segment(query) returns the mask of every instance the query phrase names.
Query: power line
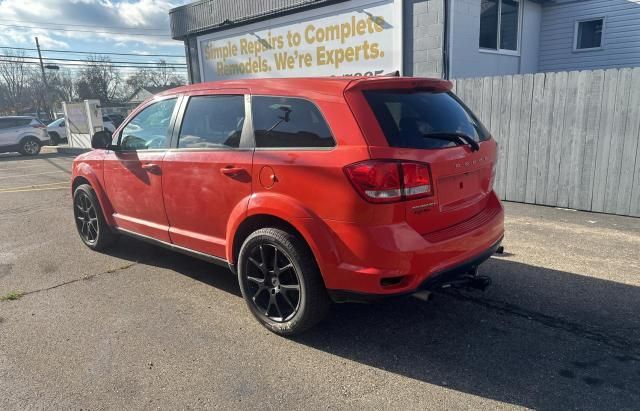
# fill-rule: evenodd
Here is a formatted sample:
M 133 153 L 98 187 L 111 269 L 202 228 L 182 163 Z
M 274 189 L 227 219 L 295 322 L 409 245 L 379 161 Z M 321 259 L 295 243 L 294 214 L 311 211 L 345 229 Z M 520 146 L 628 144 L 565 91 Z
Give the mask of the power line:
M 46 57 L 43 59 L 50 61 L 60 61 L 81 62 L 89 64 L 102 63 L 106 63 L 110 64 L 112 63 L 117 64 L 121 63 L 125 64 L 134 63 L 137 65 L 144 65 L 167 66 L 186 66 L 186 63 L 181 63 L 165 62 L 164 64 L 159 62 L 149 62 L 127 61 L 91 61 L 76 59 L 54 58 Z M 20 56 L 17 58 L 26 59 L 38 59 L 34 56 Z
M 82 27 L 87 27 L 110 28 L 117 29 L 134 30 L 157 31 L 166 31 L 166 28 L 141 28 L 118 26 L 109 26 L 87 25 L 80 24 L 60 23 L 42 22 L 30 21 L 18 20 L 4 19 L 0 19 L 0 21 L 5 21 L 15 23 L 41 24 L 44 25 L 56 25 Z
M 14 25 L 4 24 L 0 24 L 0 26 L 6 27 L 38 29 L 52 31 L 78 32 L 92 33 L 97 34 L 112 34 L 123 35 L 136 36 L 159 37 L 171 37 L 168 33 L 164 35 L 158 34 L 132 33 L 120 32 L 106 31 L 84 30 L 74 29 L 52 28 L 32 26 Z
M 134 64 L 130 65 L 126 65 L 112 64 L 113 68 L 146 68 L 144 69 L 154 68 L 154 67 L 135 65 Z M 86 67 L 92 63 L 83 62 L 85 63 L 58 63 L 57 66 L 82 67 Z M 8 62 L 15 63 L 17 62 L 27 64 L 40 64 L 36 61 L 19 61 L 15 60 L 0 59 L 0 62 Z M 173 66 L 167 65 L 161 67 L 165 68 L 178 69 L 186 70 L 186 67 L 178 66 Z
M 113 55 L 126 56 L 149 57 L 179 57 L 184 58 L 184 55 L 157 54 L 146 54 L 126 53 L 104 52 L 94 52 L 78 51 L 62 50 L 44 49 L 40 50 L 44 52 L 57 53 L 81 54 L 100 55 Z M 0 49 L 24 50 L 27 51 L 36 51 L 36 49 L 30 48 L 12 47 L 0 46 Z

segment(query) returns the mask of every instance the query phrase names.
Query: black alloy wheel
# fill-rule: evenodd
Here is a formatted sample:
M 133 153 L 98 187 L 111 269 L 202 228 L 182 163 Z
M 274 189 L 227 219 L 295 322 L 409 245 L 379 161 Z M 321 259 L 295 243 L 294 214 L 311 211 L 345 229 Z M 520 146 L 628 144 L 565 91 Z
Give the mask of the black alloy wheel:
M 111 229 L 108 225 L 103 215 L 101 207 L 94 190 L 89 184 L 81 184 L 74 190 L 73 199 L 74 218 L 79 235 L 85 245 L 94 250 L 102 250 L 113 244 L 118 237 Z
M 328 313 L 331 303 L 320 270 L 308 245 L 298 234 L 282 228 L 269 227 L 256 230 L 245 239 L 239 251 L 237 262 L 239 284 L 244 299 L 250 311 L 261 324 L 274 333 L 285 336 L 300 334 L 320 322 Z
M 275 322 L 286 322 L 295 315 L 300 305 L 301 296 L 300 291 L 300 280 L 295 268 L 283 250 L 279 249 L 276 244 L 261 244 L 253 247 L 247 260 L 245 269 L 247 282 L 247 290 L 255 307 L 262 315 Z
M 99 234 L 100 227 L 99 227 L 97 210 L 86 192 L 81 192 L 75 196 L 74 203 L 74 210 L 77 228 L 82 240 L 88 245 L 94 245 L 97 241 Z

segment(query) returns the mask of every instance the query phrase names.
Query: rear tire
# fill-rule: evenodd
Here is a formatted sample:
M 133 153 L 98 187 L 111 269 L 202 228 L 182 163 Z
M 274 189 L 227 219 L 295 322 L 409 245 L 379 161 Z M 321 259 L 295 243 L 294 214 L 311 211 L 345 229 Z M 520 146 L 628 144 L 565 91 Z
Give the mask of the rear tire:
M 26 137 L 20 142 L 19 153 L 25 156 L 35 156 L 40 152 L 41 148 L 41 141 L 34 137 Z
M 116 241 L 117 237 L 106 222 L 98 200 L 94 190 L 89 184 L 82 184 L 76 188 L 73 195 L 74 217 L 77 229 L 81 239 L 85 245 L 93 250 L 98 251 L 106 249 Z
M 61 139 L 58 133 L 56 132 L 51 132 L 50 134 L 49 132 L 50 140 L 50 145 L 55 146 L 59 145 L 61 143 Z
M 238 278 L 242 294 L 249 309 L 259 322 L 272 332 L 284 336 L 290 336 L 301 333 L 312 327 L 322 320 L 328 313 L 331 303 L 315 260 L 306 243 L 299 237 L 283 230 L 275 228 L 264 228 L 253 232 L 244 242 L 238 255 Z

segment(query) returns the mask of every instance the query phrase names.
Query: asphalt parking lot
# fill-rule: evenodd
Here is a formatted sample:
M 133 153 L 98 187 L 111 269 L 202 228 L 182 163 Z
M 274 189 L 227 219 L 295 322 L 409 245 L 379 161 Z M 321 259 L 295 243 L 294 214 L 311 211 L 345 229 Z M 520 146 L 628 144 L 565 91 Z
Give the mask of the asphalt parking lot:
M 0 301 L 0 409 L 49 408 L 101 409 L 159 408 L 340 409 L 461 409 L 529 408 L 546 409 L 638 409 L 640 394 L 640 219 L 619 217 L 508 203 L 506 254 L 492 258 L 480 270 L 495 280 L 488 292 L 439 294 L 428 304 L 412 298 L 375 305 L 338 305 L 328 320 L 305 335 L 289 340 L 273 335 L 261 327 L 246 310 L 233 274 L 218 267 L 126 238 L 107 254 L 91 252 L 78 240 L 73 221 L 68 183 L 72 158 L 52 153 L 33 158 L 0 154 L 0 296 L 24 293 L 19 299 Z

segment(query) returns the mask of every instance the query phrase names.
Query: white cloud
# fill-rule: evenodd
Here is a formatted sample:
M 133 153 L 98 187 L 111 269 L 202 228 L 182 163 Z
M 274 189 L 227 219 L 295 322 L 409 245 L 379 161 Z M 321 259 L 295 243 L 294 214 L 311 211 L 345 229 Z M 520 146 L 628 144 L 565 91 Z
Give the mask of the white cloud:
M 33 36 L 37 35 L 45 47 L 67 48 L 75 40 L 107 42 L 111 45 L 120 44 L 131 46 L 143 44 L 147 48 L 155 48 L 165 46 L 176 46 L 180 43 L 170 38 L 169 20 L 168 11 L 181 3 L 164 0 L 127 0 L 123 1 L 107 0 L 15 0 L 0 0 L 0 25 L 0 45 L 33 45 Z M 24 26 L 35 26 L 85 31 L 67 31 L 30 28 Z M 61 24 L 59 25 L 39 25 L 38 22 Z M 14 25 L 23 27 L 10 27 L 6 25 Z M 135 33 L 145 35 L 132 35 Z

